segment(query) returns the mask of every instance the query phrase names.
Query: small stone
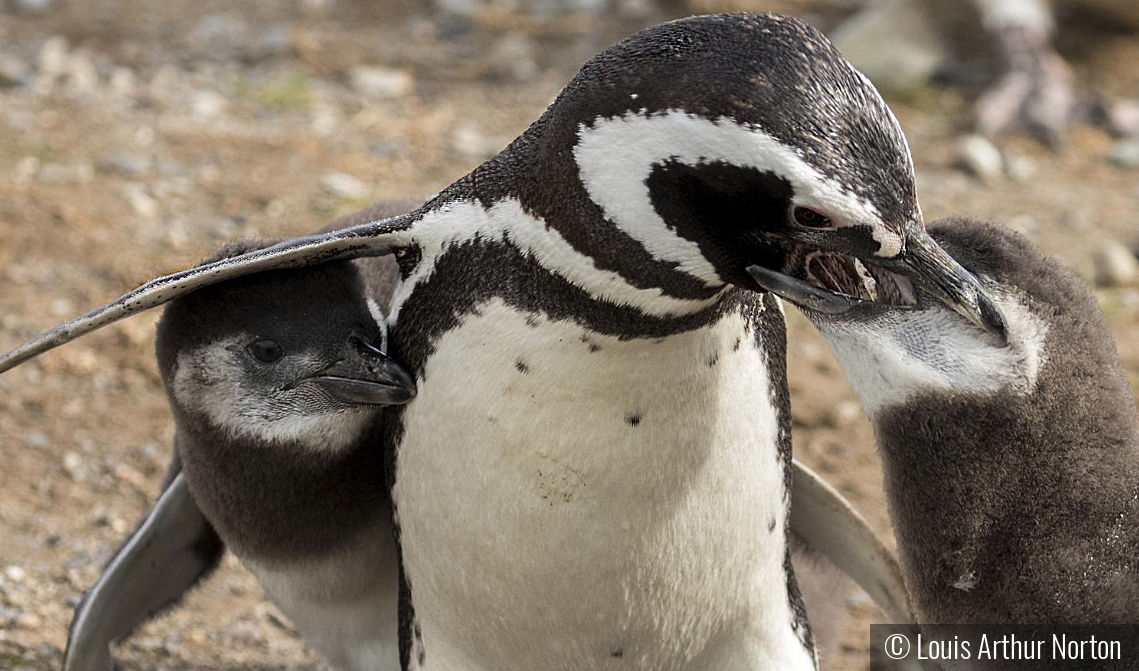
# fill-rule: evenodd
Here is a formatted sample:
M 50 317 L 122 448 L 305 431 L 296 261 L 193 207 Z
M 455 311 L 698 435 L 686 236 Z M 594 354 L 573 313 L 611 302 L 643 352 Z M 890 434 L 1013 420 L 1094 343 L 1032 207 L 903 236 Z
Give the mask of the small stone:
M 0 86 L 17 86 L 25 83 L 31 78 L 31 69 L 23 60 L 7 54 L 0 54 Z
M 148 218 L 152 218 L 158 215 L 158 202 L 146 192 L 143 184 L 133 183 L 124 186 L 123 191 L 124 196 L 135 212 L 139 215 Z
M 1002 173 L 1004 161 L 1000 151 L 985 137 L 975 134 L 971 134 L 959 138 L 957 145 L 957 156 L 959 163 L 975 175 L 986 181 L 999 177 Z
M 411 93 L 415 84 L 414 78 L 409 71 L 378 66 L 357 66 L 352 68 L 349 74 L 350 84 L 355 91 L 363 96 L 375 100 L 382 100 L 402 97 Z
M 21 184 L 27 184 L 38 173 L 41 163 L 39 158 L 35 156 L 25 156 L 17 161 L 15 169 L 15 182 Z
M 8 0 L 11 8 L 15 13 L 29 15 L 41 15 L 50 12 L 54 6 L 54 0 Z
M 137 78 L 133 70 L 125 67 L 116 67 L 111 73 L 108 82 L 108 89 L 111 94 L 120 98 L 131 98 L 136 95 L 138 88 Z
M 82 480 L 86 470 L 84 467 L 82 457 L 77 453 L 73 451 L 69 451 L 63 456 L 62 463 L 62 467 L 66 474 L 73 480 Z
M 831 422 L 833 426 L 840 427 L 845 427 L 849 425 L 862 415 L 861 405 L 858 402 L 850 400 L 846 400 L 835 404 L 831 410 Z
M 125 153 L 115 153 L 102 156 L 95 163 L 99 171 L 113 173 L 131 177 L 140 177 L 146 174 L 151 170 L 153 163 L 152 157 L 146 155 Z
M 1094 253 L 1092 259 L 1095 270 L 1095 280 L 1097 285 L 1101 287 L 1118 287 L 1135 285 L 1139 280 L 1139 261 L 1131 251 L 1123 244 L 1113 241 L 1109 241 L 1102 244 Z
M 73 95 L 84 96 L 92 95 L 99 90 L 100 81 L 97 69 L 90 55 L 80 49 L 68 55 L 65 65 L 65 78 L 67 91 Z
M 1135 168 L 1139 168 L 1139 140 L 1118 140 L 1113 146 L 1109 155 L 1109 161 L 1118 167 L 1131 169 Z
M 241 53 L 243 58 L 248 61 L 257 61 L 287 55 L 292 48 L 292 32 L 289 26 L 285 24 L 272 24 L 258 29 L 256 37 L 245 42 L 242 46 Z
M 43 43 L 38 54 L 38 69 L 40 76 L 54 79 L 64 74 L 66 68 L 68 56 L 68 42 L 63 36 L 53 36 Z
M 41 166 L 37 175 L 40 182 L 52 184 L 83 184 L 91 182 L 94 177 L 94 168 L 90 163 L 78 162 L 68 165 L 49 163 Z
M 1005 170 L 1009 177 L 1015 181 L 1023 184 L 1032 180 L 1037 175 L 1037 167 L 1035 161 L 1026 156 L 1017 154 L 1011 154 L 1005 157 Z
M 310 16 L 317 17 L 324 16 L 331 13 L 335 7 L 336 0 L 299 0 L 299 5 L 302 12 Z
M 140 472 L 128 465 L 124 464 L 116 464 L 113 469 L 114 476 L 119 480 L 130 485 L 140 491 L 146 491 L 148 488 L 148 483 L 146 479 Z
M 194 93 L 190 104 L 192 118 L 200 123 L 206 123 L 215 120 L 222 115 L 228 106 L 228 100 L 219 93 L 209 90 L 202 90 Z
M 42 622 L 40 618 L 34 614 L 25 612 L 16 617 L 14 624 L 17 629 L 28 631 L 33 631 L 37 630 L 42 626 Z
M 26 446 L 32 449 L 41 450 L 46 448 L 50 445 L 50 441 L 47 435 L 41 432 L 32 432 L 25 435 L 23 439 L 25 446 Z
M 866 7 L 832 31 L 831 37 L 843 55 L 879 87 L 896 90 L 913 90 L 925 86 L 948 54 L 943 41 L 919 3 L 902 0 L 878 0 L 870 3 L 863 3 Z
M 10 565 L 5 567 L 4 572 L 4 576 L 7 581 L 18 584 L 23 582 L 26 577 L 26 571 L 18 565 Z
M 455 129 L 452 136 L 452 143 L 454 150 L 465 158 L 473 160 L 485 160 L 492 157 L 504 148 L 507 144 L 502 139 L 485 135 L 477 128 L 469 125 L 462 125 Z
M 371 193 L 371 189 L 359 179 L 346 173 L 330 173 L 323 178 L 321 182 L 323 188 L 332 195 L 348 200 L 357 200 L 367 198 Z
M 0 628 L 11 626 L 21 613 L 19 609 L 10 607 L 0 606 Z

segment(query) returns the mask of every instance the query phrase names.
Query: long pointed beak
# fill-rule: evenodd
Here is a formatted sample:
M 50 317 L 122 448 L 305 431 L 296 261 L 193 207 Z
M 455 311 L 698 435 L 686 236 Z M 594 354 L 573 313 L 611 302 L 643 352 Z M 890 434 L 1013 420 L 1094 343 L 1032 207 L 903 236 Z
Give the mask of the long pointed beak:
M 964 268 L 930 237 L 923 227 L 913 225 L 908 231 L 903 252 L 893 259 L 874 259 L 876 263 L 887 269 L 907 276 L 920 288 L 931 294 L 975 325 L 1007 342 L 1007 327 L 1003 316 L 993 299 L 983 287 L 977 277 Z
M 334 397 L 343 402 L 355 405 L 397 405 L 406 403 L 416 396 L 417 390 L 414 380 L 410 373 L 383 352 L 361 339 L 354 337 L 348 343 L 346 355 L 339 361 L 310 379 L 324 388 Z

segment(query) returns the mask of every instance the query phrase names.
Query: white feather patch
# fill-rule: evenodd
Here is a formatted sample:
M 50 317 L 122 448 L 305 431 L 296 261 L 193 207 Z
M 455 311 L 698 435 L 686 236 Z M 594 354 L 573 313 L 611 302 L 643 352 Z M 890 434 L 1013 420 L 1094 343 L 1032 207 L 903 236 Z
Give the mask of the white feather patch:
M 692 671 L 813 670 L 813 660 L 794 634 L 783 565 L 785 531 L 783 469 L 777 458 L 778 425 L 763 354 L 738 314 L 702 329 L 657 340 L 624 340 L 587 331 L 577 324 L 523 313 L 495 298 L 441 336 L 424 372 L 427 383 L 405 410 L 395 489 L 404 563 L 426 652 L 424 665 L 412 669 L 483 671 L 532 671 L 536 669 L 606 669 Z
M 478 203 L 464 201 L 454 202 L 427 214 L 416 226 L 415 238 L 423 255 L 411 276 L 397 288 L 388 321 L 393 327 L 397 322 L 400 307 L 418 284 L 432 276 L 438 258 L 455 245 L 478 239 L 507 241 L 529 254 L 544 267 L 581 288 L 595 299 L 638 308 L 649 315 L 661 317 L 689 314 L 704 309 L 718 300 L 718 296 L 705 300 L 678 299 L 665 294 L 660 289 L 635 287 L 615 272 L 597 268 L 592 258 L 579 252 L 543 221 L 527 213 L 516 199 L 507 199 L 494 204 L 489 210 Z
M 898 236 L 877 225 L 881 217 L 872 203 L 851 193 L 804 161 L 795 150 L 756 128 L 748 128 L 729 118 L 712 120 L 675 109 L 655 114 L 630 112 L 620 117 L 596 119 L 591 126 L 582 124 L 574 154 L 585 189 L 613 223 L 644 246 L 655 259 L 676 262 L 680 269 L 712 286 L 724 283 L 708 260 L 701 253 L 695 242 L 685 239 L 669 228 L 653 207 L 646 182 L 654 167 L 670 160 L 690 166 L 718 162 L 770 172 L 790 181 L 795 193 L 795 204 L 811 207 L 852 224 L 870 225 L 884 255 L 896 255 L 902 245 Z

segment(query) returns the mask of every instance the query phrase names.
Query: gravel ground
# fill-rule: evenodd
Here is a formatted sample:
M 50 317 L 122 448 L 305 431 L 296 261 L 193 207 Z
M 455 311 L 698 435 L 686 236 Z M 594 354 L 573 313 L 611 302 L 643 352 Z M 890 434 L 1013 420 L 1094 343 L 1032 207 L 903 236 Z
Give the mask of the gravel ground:
M 0 348 L 6 349 L 155 275 L 187 267 L 234 237 L 300 234 L 378 198 L 432 194 L 501 148 L 539 114 L 582 61 L 623 35 L 688 9 L 775 9 L 806 14 L 825 28 L 852 10 L 852 1 L 682 2 L 555 0 L 520 3 L 450 0 L 431 12 L 410 1 L 265 0 L 240 4 L 208 0 L 170 2 L 9 0 L 0 16 Z M 152 335 L 155 313 L 114 325 L 0 377 L 0 669 L 57 669 L 72 608 L 121 539 L 153 502 L 170 449 L 172 427 L 153 361 Z M 972 87 L 921 88 L 890 97 L 916 156 L 920 194 L 927 219 L 959 211 L 994 219 L 1025 232 L 1097 285 L 1134 384 L 1139 378 L 1139 275 L 1132 246 L 1139 240 L 1139 147 L 1091 128 L 1076 128 L 1064 152 L 1052 153 L 1028 137 L 1006 137 L 995 145 L 965 135 Z M 177 609 L 135 634 L 116 653 L 126 669 L 315 669 L 321 666 L 240 566 L 228 559 L 220 572 Z M 834 362 L 802 318 L 790 312 L 791 371 L 797 452 L 849 496 L 883 535 L 890 533 L 868 424 Z M 1134 35 L 1074 30 L 1063 42 L 1084 82 L 1111 95 L 1139 95 L 1139 42 Z M 867 625 L 882 616 L 857 593 L 844 603 L 851 615 L 840 651 L 826 660 L 827 669 L 866 669 Z

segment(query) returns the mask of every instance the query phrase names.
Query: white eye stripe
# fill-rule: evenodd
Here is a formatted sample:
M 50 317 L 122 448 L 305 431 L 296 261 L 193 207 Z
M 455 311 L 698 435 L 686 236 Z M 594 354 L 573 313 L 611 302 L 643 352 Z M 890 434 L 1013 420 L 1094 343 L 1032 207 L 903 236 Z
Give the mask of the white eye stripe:
M 381 343 L 379 349 L 386 353 L 388 344 L 388 328 L 387 321 L 383 312 L 374 299 L 367 297 L 366 302 L 369 313 L 381 331 Z
M 671 160 L 692 166 L 717 162 L 773 173 L 791 182 L 796 203 L 854 223 L 875 224 L 882 218 L 874 204 L 853 194 L 806 162 L 797 151 L 758 129 L 746 127 L 729 118 L 711 120 L 675 109 L 656 114 L 629 113 L 621 117 L 596 119 L 591 126 L 581 125 L 574 153 L 584 187 L 610 220 L 658 259 L 676 262 L 680 269 L 714 286 L 722 281 L 695 243 L 681 237 L 665 224 L 652 205 L 646 181 L 654 167 Z M 873 234 L 885 250 L 901 247 L 899 238 L 875 225 Z

